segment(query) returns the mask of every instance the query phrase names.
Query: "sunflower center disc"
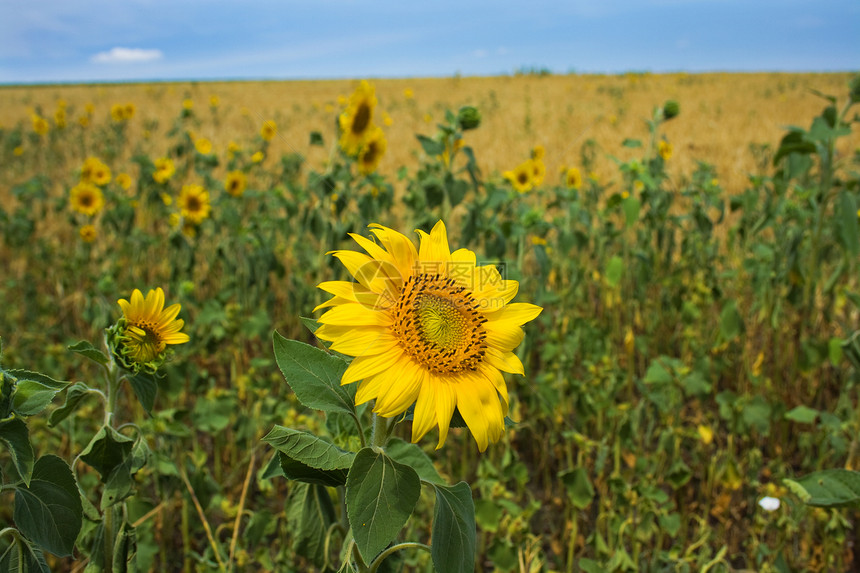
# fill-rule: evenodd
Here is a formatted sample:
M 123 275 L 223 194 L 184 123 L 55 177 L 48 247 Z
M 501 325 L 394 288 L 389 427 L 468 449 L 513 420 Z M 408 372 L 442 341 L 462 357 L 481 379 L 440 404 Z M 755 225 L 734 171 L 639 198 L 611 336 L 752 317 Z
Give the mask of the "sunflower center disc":
M 134 341 L 132 346 L 136 346 L 133 353 L 136 359 L 140 362 L 148 362 L 154 360 L 163 351 L 165 346 L 160 337 L 151 324 L 147 322 L 142 322 L 134 325 L 128 330 Z
M 478 305 L 468 290 L 452 279 L 440 275 L 420 274 L 411 277 L 407 280 L 393 309 L 395 318 L 393 330 L 407 353 L 424 365 L 428 370 L 438 373 L 451 373 L 466 370 L 475 370 L 482 360 L 486 349 L 486 332 L 482 325 L 486 320 L 478 311 Z

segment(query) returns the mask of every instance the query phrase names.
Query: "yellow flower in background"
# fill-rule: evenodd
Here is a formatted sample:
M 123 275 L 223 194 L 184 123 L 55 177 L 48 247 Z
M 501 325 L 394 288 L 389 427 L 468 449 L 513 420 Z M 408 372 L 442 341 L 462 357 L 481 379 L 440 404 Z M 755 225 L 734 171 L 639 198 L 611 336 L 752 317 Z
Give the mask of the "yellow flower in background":
M 348 101 L 349 101 L 347 97 L 341 94 L 337 96 L 337 102 L 338 106 L 343 107 L 347 105 Z
M 366 81 L 362 81 L 350 98 L 348 106 L 339 117 L 339 124 L 341 131 L 339 144 L 345 155 L 356 156 L 365 144 L 368 136 L 373 128 L 373 116 L 377 101 L 374 88 Z
M 220 98 L 216 95 L 211 95 L 209 99 L 210 107 L 215 108 L 217 108 L 220 104 Z
M 200 185 L 196 184 L 187 184 L 182 187 L 177 203 L 181 213 L 186 222 L 191 224 L 198 225 L 209 216 L 211 209 L 209 193 Z
M 643 181 L 636 179 L 633 183 L 633 187 L 634 191 L 638 193 L 640 192 L 644 189 L 645 185 Z
M 334 106 L 330 103 L 326 103 L 323 108 L 325 112 L 325 113 L 329 114 L 334 112 Z
M 181 216 L 177 213 L 171 213 L 168 218 L 168 222 L 171 228 L 179 227 L 181 223 Z
M 539 144 L 532 149 L 531 156 L 532 159 L 537 161 L 543 159 L 545 155 L 545 150 L 544 146 Z
M 534 186 L 532 179 L 535 171 L 532 160 L 527 160 L 511 171 L 504 172 L 503 176 L 511 182 L 515 190 L 521 193 L 529 192 Z
M 532 176 L 532 182 L 533 186 L 537 187 L 543 182 L 546 172 L 546 168 L 544 162 L 539 158 L 533 158 L 531 161 L 533 171 Z
M 102 191 L 96 186 L 91 183 L 86 182 L 82 182 L 70 189 L 70 205 L 73 210 L 88 216 L 93 216 L 100 212 L 104 206 L 104 197 Z
M 414 98 L 414 91 L 410 88 L 405 88 L 403 92 L 404 98 L 408 100 L 410 100 Z
M 95 241 L 97 237 L 97 232 L 96 228 L 92 225 L 88 224 L 83 226 L 79 230 L 79 235 L 82 240 L 87 243 L 91 243 Z
M 394 122 L 390 115 L 386 112 L 384 113 L 383 114 L 383 124 L 388 127 L 392 126 Z
M 512 351 L 524 338 L 522 325 L 536 318 L 542 309 L 535 305 L 510 302 L 518 291 L 518 282 L 503 279 L 494 265 L 477 266 L 475 253 L 465 248 L 450 252 L 445 225 L 440 220 L 429 234 L 419 230 L 420 244 L 418 248 L 403 234 L 377 224 L 369 225 L 378 242 L 358 235 L 350 235 L 368 254 L 344 250 L 333 252 L 358 282 L 328 281 L 318 287 L 335 296 L 317 308 L 329 308 L 318 320 L 321 325 L 315 336 L 332 343 L 331 350 L 355 357 L 342 376 L 342 385 L 361 381 L 356 394 L 356 405 L 375 400 L 373 411 L 383 417 L 396 417 L 414 405 L 412 441 L 416 442 L 435 426 L 439 429 L 438 449 L 445 443 L 454 410 L 458 409 L 481 451 L 502 437 L 509 400 L 503 372 L 523 374 L 523 365 Z
M 664 140 L 661 140 L 658 145 L 658 154 L 664 161 L 668 161 L 672 157 L 673 149 L 671 144 Z
M 531 243 L 536 246 L 546 246 L 548 242 L 545 238 L 534 235 L 532 236 L 531 237 Z
M 165 192 L 161 192 L 160 197 L 162 201 L 165 206 L 169 206 L 173 204 L 173 199 L 171 195 L 170 194 Z
M 54 120 L 55 124 L 58 129 L 64 129 L 67 124 L 66 111 L 64 107 L 59 107 L 55 112 L 54 116 Z
M 24 152 L 24 148 L 21 146 L 16 146 L 13 150 L 13 154 L 16 156 L 22 156 Z
M 111 119 L 115 122 L 120 122 L 124 121 L 125 117 L 125 109 L 123 105 L 119 104 L 114 104 L 111 106 L 110 113 Z
M 572 167 L 568 168 L 565 174 L 565 183 L 567 187 L 573 189 L 577 189 L 581 188 L 582 182 L 582 176 L 578 168 Z
M 225 181 L 225 190 L 231 195 L 235 197 L 240 197 L 243 195 L 246 185 L 246 178 L 243 172 L 236 170 L 227 174 Z
M 136 105 L 132 103 L 128 103 L 123 106 L 124 119 L 127 120 L 133 118 L 136 112 Z
M 261 151 L 256 151 L 251 157 L 252 162 L 255 163 L 261 163 L 265 158 L 265 154 Z
M 87 115 L 83 115 L 78 118 L 78 122 L 81 127 L 85 128 L 89 126 L 90 124 L 90 117 Z
M 183 110 L 190 111 L 193 109 L 193 102 L 194 101 L 189 98 L 185 98 L 182 103 Z
M 138 369 L 145 366 L 151 366 L 153 370 L 164 360 L 166 346 L 186 343 L 190 340 L 187 334 L 180 332 L 185 322 L 181 319 L 176 319 L 182 307 L 176 303 L 164 309 L 164 294 L 161 287 L 148 292 L 145 298 L 139 289 L 134 290 L 129 300 L 119 298 L 118 303 L 123 313 L 119 336 L 120 342 L 117 349 L 126 365 Z
M 157 158 L 154 163 L 155 169 L 152 176 L 157 183 L 164 183 L 170 179 L 175 173 L 175 167 L 173 161 L 169 158 Z
M 377 169 L 379 163 L 387 148 L 387 141 L 382 130 L 378 127 L 374 127 L 368 136 L 365 144 L 360 151 L 358 159 L 358 169 L 361 174 L 369 174 L 373 172 Z
M 81 168 L 80 180 L 83 182 L 92 183 L 101 186 L 107 185 L 111 181 L 112 177 L 111 171 L 109 167 L 96 157 L 88 157 L 84 162 Z
M 263 123 L 261 130 L 261 137 L 266 141 L 271 141 L 277 133 L 277 127 L 274 121 L 268 120 Z
M 428 124 L 432 123 L 433 119 L 432 115 L 429 113 L 425 113 L 423 117 L 423 121 Z
M 46 135 L 50 129 L 50 126 L 47 120 L 37 114 L 33 114 L 31 118 L 33 131 L 37 134 L 41 136 Z
M 84 107 L 85 113 L 88 115 L 93 115 L 95 108 L 94 104 L 90 103 L 86 103 Z
M 114 180 L 118 186 L 125 190 L 129 190 L 132 184 L 132 180 L 131 176 L 127 173 L 119 173 Z
M 195 148 L 199 154 L 203 155 L 207 155 L 212 152 L 212 144 L 210 140 L 206 138 L 197 138 L 194 142 Z

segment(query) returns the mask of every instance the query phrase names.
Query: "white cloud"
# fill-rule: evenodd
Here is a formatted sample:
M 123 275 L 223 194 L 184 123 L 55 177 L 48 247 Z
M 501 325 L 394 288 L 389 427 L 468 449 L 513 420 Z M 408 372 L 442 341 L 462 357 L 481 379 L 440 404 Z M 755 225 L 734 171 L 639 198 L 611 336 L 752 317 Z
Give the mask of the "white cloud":
M 159 60 L 163 57 L 163 53 L 159 50 L 155 49 L 145 49 L 133 48 L 115 47 L 108 51 L 95 54 L 91 59 L 92 62 L 103 64 L 126 63 L 138 63 L 149 62 Z

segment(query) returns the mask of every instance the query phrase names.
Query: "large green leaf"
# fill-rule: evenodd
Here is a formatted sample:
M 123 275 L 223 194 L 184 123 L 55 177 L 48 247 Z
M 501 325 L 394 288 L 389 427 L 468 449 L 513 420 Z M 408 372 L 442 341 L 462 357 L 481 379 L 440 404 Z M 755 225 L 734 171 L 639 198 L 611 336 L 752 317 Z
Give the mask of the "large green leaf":
M 858 211 L 858 205 L 853 193 L 844 189 L 840 194 L 839 199 L 838 215 L 837 219 L 838 223 L 839 236 L 843 245 L 851 256 L 855 259 L 860 255 L 860 222 L 857 215 Z
M 438 484 L 445 484 L 445 482 L 439 474 L 428 455 L 416 444 L 412 444 L 398 438 L 393 438 L 388 443 L 385 448 L 386 453 L 395 460 L 414 469 L 421 480 L 431 483 Z
M 63 405 L 52 412 L 49 418 L 49 425 L 55 426 L 75 411 L 80 405 L 84 397 L 92 391 L 87 385 L 81 382 L 77 382 L 68 388 L 65 401 Z
M 463 481 L 453 486 L 434 485 L 436 496 L 432 534 L 432 542 L 431 553 L 434 566 L 437 571 L 456 573 L 467 573 L 474 570 L 476 543 L 475 507 L 470 486 Z
M 790 489 L 809 505 L 828 507 L 857 506 L 860 502 L 860 472 L 843 469 L 831 469 L 811 473 L 796 480 L 784 480 Z
M 411 514 L 420 495 L 421 485 L 417 473 L 410 467 L 397 462 L 382 452 L 366 446 L 357 453 L 350 469 L 346 483 L 346 501 L 348 517 L 358 549 L 368 563 L 392 541 L 405 524 Z
M 81 459 L 99 472 L 103 482 L 107 482 L 112 471 L 118 466 L 124 463 L 130 456 L 133 444 L 133 440 L 119 433 L 109 426 L 103 426 L 91 440 L 85 449 L 80 454 Z
M 298 341 L 286 339 L 276 332 L 273 336 L 273 344 L 276 361 L 287 382 L 301 403 L 308 407 L 328 412 L 340 412 L 355 415 L 354 397 L 355 385 L 341 386 L 341 378 L 348 365 L 345 361 L 320 349 Z
M 324 550 L 326 533 L 329 527 L 335 520 L 335 510 L 329 494 L 324 486 L 301 483 L 292 488 L 288 502 L 286 512 L 289 530 L 292 532 L 294 540 L 293 550 L 298 554 L 305 557 L 311 561 L 318 567 L 322 567 L 325 560 Z
M 13 399 L 13 409 L 18 415 L 29 416 L 41 412 L 53 399 L 56 394 L 66 388 L 69 383 L 55 380 L 43 374 L 22 370 L 10 370 L 6 373 L 10 373 L 18 379 L 17 385 Z
M 68 347 L 68 349 L 88 358 L 101 365 L 106 365 L 109 360 L 105 354 L 96 348 L 88 341 L 82 340 L 75 344 Z
M 343 485 L 346 481 L 346 474 L 353 462 L 354 453 L 344 450 L 310 433 L 280 426 L 275 426 L 263 439 L 280 453 L 280 464 L 284 475 L 288 478 L 310 483 L 325 485 Z
M 576 508 L 581 510 L 585 508 L 592 502 L 595 492 L 592 484 L 584 468 L 580 467 L 576 469 L 560 472 L 559 476 L 567 489 L 568 495 L 571 501 Z
M 71 470 L 64 460 L 54 455 L 47 455 L 40 458 L 35 464 L 29 487 L 20 487 L 16 489 L 15 497 L 14 520 L 20 531 L 41 548 L 59 556 L 67 556 L 72 554 L 77 537 L 82 525 L 82 505 L 75 480 Z
M 24 421 L 18 418 L 14 418 L 0 423 L 0 440 L 9 448 L 14 466 L 19 475 L 25 484 L 29 485 L 34 464 L 35 455 L 31 444 L 29 440 L 29 434 L 28 429 Z
M 140 372 L 129 376 L 128 380 L 134 392 L 147 414 L 151 414 L 157 391 L 157 382 L 154 374 L 144 372 Z

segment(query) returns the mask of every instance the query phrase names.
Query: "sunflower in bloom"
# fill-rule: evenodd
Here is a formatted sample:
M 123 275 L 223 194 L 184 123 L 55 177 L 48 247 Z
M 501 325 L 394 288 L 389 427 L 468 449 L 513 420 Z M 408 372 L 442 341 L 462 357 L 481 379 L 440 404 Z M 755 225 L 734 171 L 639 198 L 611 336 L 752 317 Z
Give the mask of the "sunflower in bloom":
M 92 183 L 102 187 L 111 181 L 112 177 L 110 168 L 96 157 L 88 157 L 82 166 L 80 178 L 82 182 Z
M 92 225 L 88 224 L 83 226 L 79 229 L 79 233 L 80 237 L 83 241 L 87 243 L 91 243 L 95 241 L 97 237 L 97 232 L 96 228 Z
M 537 187 L 542 183 L 546 173 L 546 168 L 544 162 L 539 158 L 534 158 L 530 161 L 532 168 L 532 182 L 533 186 Z
M 88 216 L 93 216 L 100 212 L 104 206 L 104 197 L 102 191 L 96 186 L 90 183 L 82 182 L 70 189 L 70 205 L 73 210 Z
M 241 171 L 235 170 L 227 174 L 225 181 L 225 190 L 231 195 L 235 197 L 240 197 L 243 195 L 246 185 L 246 179 L 245 174 Z
M 533 178 L 535 170 L 532 160 L 527 160 L 511 171 L 504 172 L 503 176 L 511 182 L 514 188 L 520 193 L 526 193 L 534 187 Z
M 143 368 L 155 371 L 167 357 L 167 345 L 175 345 L 189 342 L 189 336 L 181 331 L 185 321 L 176 318 L 182 307 L 176 303 L 164 309 L 165 298 L 161 287 L 148 292 L 145 298 L 139 289 L 133 290 L 130 300 L 119 299 L 118 303 L 123 313 L 123 318 L 113 327 L 112 346 L 115 354 L 126 368 L 136 372 Z
M 189 184 L 182 187 L 177 203 L 183 217 L 187 223 L 198 225 L 209 216 L 211 209 L 209 194 L 201 185 L 195 184 Z
M 152 176 L 157 183 L 164 183 L 170 179 L 175 173 L 175 167 L 173 161 L 169 158 L 160 158 L 155 160 L 154 165 L 156 166 Z
M 37 134 L 41 136 L 46 135 L 50 129 L 50 125 L 46 119 L 36 114 L 33 114 L 32 118 L 32 123 L 33 131 Z
M 672 145 L 665 140 L 661 140 L 658 145 L 658 153 L 661 158 L 665 161 L 667 161 L 671 158 L 673 150 Z
M 575 189 L 579 189 L 582 184 L 582 176 L 578 168 L 574 167 L 566 169 L 565 178 L 565 183 L 568 188 Z
M 131 176 L 127 173 L 119 173 L 114 180 L 123 190 L 129 190 L 132 184 L 132 180 Z
M 362 81 L 356 90 L 351 96 L 347 108 L 339 117 L 339 124 L 342 132 L 339 142 L 341 148 L 346 155 L 356 156 L 364 145 L 373 128 L 373 116 L 377 101 L 374 88 L 366 81 Z
M 379 163 L 387 148 L 387 142 L 383 132 L 379 127 L 375 127 L 367 137 L 367 141 L 360 151 L 358 159 L 358 169 L 361 174 L 369 174 L 373 172 L 377 169 Z
M 207 155 L 212 152 L 212 144 L 210 140 L 206 138 L 197 138 L 194 142 L 195 148 L 199 154 L 203 155 Z
M 518 290 L 518 282 L 503 279 L 494 265 L 477 266 L 475 253 L 464 248 L 450 252 L 445 225 L 440 220 L 428 234 L 419 230 L 419 249 L 403 234 L 377 224 L 369 225 L 378 242 L 358 235 L 350 235 L 368 254 L 345 250 L 333 252 L 358 282 L 324 281 L 318 287 L 335 296 L 317 308 L 330 308 L 317 320 L 321 324 L 315 336 L 332 343 L 331 350 L 355 357 L 343 374 L 342 385 L 360 381 L 356 396 L 357 405 L 375 399 L 374 412 L 383 417 L 399 416 L 414 404 L 412 440 L 416 442 L 435 426 L 440 431 L 437 449 L 445 443 L 454 410 L 458 410 L 482 451 L 502 437 L 509 398 L 502 371 L 523 374 L 523 365 L 512 351 L 524 339 L 523 324 L 536 318 L 543 309 L 527 303 L 510 303 Z
M 271 141 L 275 136 L 277 132 L 277 127 L 275 122 L 271 120 L 268 120 L 263 123 L 261 130 L 261 137 L 266 141 Z

